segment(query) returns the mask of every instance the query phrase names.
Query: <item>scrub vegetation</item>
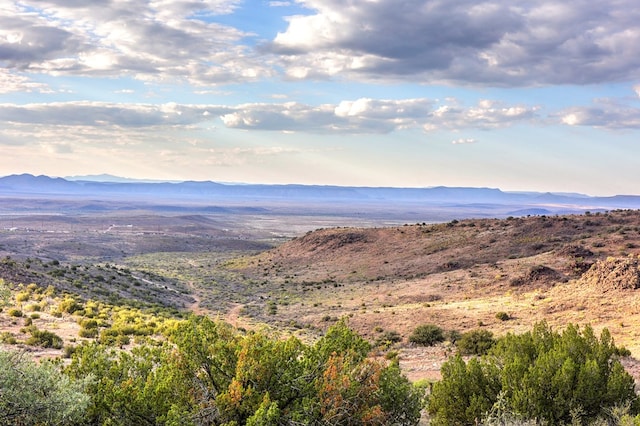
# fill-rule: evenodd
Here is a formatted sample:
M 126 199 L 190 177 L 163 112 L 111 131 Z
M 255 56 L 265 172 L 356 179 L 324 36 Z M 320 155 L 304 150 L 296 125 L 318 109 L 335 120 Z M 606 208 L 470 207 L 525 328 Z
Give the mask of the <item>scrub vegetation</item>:
M 362 228 L 322 228 L 291 238 L 269 238 L 273 231 L 213 231 L 221 222 L 181 216 L 180 227 L 137 233 L 124 226 L 111 226 L 104 236 L 89 232 L 78 218 L 73 232 L 4 232 L 0 247 L 0 361 L 7 374 L 0 378 L 0 424 L 72 424 L 351 425 L 478 424 L 495 425 L 640 425 L 635 382 L 640 379 L 640 294 L 640 212 L 623 210 L 579 215 L 456 220 L 444 223 Z M 195 229 L 184 224 L 190 221 L 200 224 Z M 92 244 L 79 244 L 89 235 Z M 82 257 L 82 246 L 91 250 Z

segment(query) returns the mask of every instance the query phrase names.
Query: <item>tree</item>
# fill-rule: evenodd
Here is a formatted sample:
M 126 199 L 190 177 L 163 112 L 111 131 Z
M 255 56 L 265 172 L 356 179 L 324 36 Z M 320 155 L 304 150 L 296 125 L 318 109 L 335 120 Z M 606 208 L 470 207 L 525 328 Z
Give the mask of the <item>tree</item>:
M 618 351 L 608 331 L 603 329 L 599 340 L 588 325 L 582 329 L 570 323 L 562 333 L 554 332 L 545 322 L 534 325 L 533 331 L 519 335 L 509 334 L 503 338 L 482 358 L 473 358 L 466 364 L 459 356 L 445 363 L 442 368 L 442 380 L 434 385 L 428 405 L 428 409 L 434 419 L 434 424 L 473 424 L 480 419 L 500 400 L 501 408 L 523 419 L 537 419 L 552 425 L 568 423 L 580 412 L 584 420 L 593 420 L 613 407 L 629 404 L 633 412 L 637 411 L 638 399 L 634 390 L 634 379 L 625 371 L 616 355 Z
M 89 389 L 92 399 L 86 416 L 88 423 L 115 425 L 135 424 L 200 425 L 234 425 L 273 426 L 282 424 L 383 425 L 414 425 L 420 419 L 424 390 L 413 386 L 401 373 L 397 362 L 389 363 L 368 358 L 370 345 L 342 321 L 333 326 L 314 346 L 307 346 L 293 336 L 285 340 L 273 337 L 263 332 L 241 332 L 225 323 L 194 315 L 168 332 L 168 340 L 159 346 L 143 345 L 127 352 L 93 343 L 78 347 L 66 372 L 74 379 L 93 375 L 94 380 Z
M 137 424 L 144 425 L 167 424 L 191 424 L 190 413 L 192 405 L 185 379 L 176 367 L 171 348 L 166 345 L 157 347 L 143 345 L 135 348 L 129 352 L 117 350 L 94 342 L 80 346 L 74 352 L 71 364 L 66 368 L 66 373 L 73 378 L 94 377 L 87 389 L 92 398 L 85 417 L 86 423 L 93 424 L 124 425 Z
M 89 397 L 85 391 L 87 381 L 86 377 L 81 380 L 73 380 L 62 373 L 58 365 L 52 362 L 44 362 L 38 365 L 23 353 L 17 352 L 0 351 L 0 418 L 0 425 L 71 425 L 82 420 L 89 402 Z

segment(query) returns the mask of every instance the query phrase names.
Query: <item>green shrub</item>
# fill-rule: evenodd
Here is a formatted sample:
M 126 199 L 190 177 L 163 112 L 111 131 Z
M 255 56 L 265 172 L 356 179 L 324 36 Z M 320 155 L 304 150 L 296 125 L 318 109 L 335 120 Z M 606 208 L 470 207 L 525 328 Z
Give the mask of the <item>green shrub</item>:
M 0 332 L 0 343 L 3 343 L 12 345 L 17 344 L 17 340 L 13 334 L 9 332 Z
M 403 340 L 402 337 L 398 332 L 394 331 L 386 331 L 377 338 L 375 342 L 376 346 L 384 346 L 388 347 Z
M 67 313 L 72 314 L 82 309 L 82 305 L 77 301 L 71 297 L 67 297 L 58 304 L 58 312 L 63 313 Z
M 61 349 L 63 346 L 63 342 L 62 338 L 55 334 L 51 332 L 44 330 L 39 330 L 33 327 L 31 331 L 31 336 L 24 342 L 28 345 L 35 346 L 39 346 L 44 348 L 48 348 Z
M 98 332 L 97 328 L 81 328 L 78 333 L 79 337 L 89 338 L 93 338 L 97 337 L 98 333 Z
M 461 337 L 456 342 L 456 346 L 461 355 L 485 355 L 491 347 L 496 343 L 492 333 L 488 330 L 478 329 L 463 333 Z
M 423 324 L 415 328 L 409 339 L 410 342 L 425 346 L 432 346 L 436 344 L 445 340 L 444 333 L 443 329 L 433 324 Z
M 2 390 L 0 418 L 0 423 L 4 425 L 66 425 L 85 424 L 85 415 L 90 403 L 90 396 L 84 392 L 86 380 L 74 381 L 60 371 L 59 366 L 54 362 L 45 362 L 36 363 L 23 353 L 18 352 L 0 351 L 0 386 Z
M 15 298 L 17 302 L 24 302 L 29 300 L 31 296 L 31 292 L 29 291 L 21 291 L 17 293 L 16 292 Z
M 587 424 L 609 414 L 613 408 L 627 404 L 631 409 L 632 416 L 638 412 L 638 398 L 634 389 L 634 380 L 625 370 L 618 358 L 617 351 L 609 332 L 605 328 L 598 339 L 589 325 L 583 329 L 571 324 L 561 333 L 555 332 L 543 322 L 535 325 L 533 331 L 519 335 L 508 335 L 500 339 L 485 357 L 472 359 L 466 364 L 460 355 L 442 364 L 442 381 L 434 384 L 428 403 L 432 426 L 456 424 L 465 425 L 475 424 L 499 405 L 503 413 L 517 413 L 520 420 L 535 420 L 543 424 L 553 425 L 570 424 Z
M 462 336 L 462 334 L 457 330 L 450 330 L 446 331 L 445 336 L 446 340 L 447 340 L 453 344 L 455 344 Z
M 91 329 L 96 329 L 98 328 L 98 324 L 97 320 L 91 319 L 87 319 L 89 320 L 84 320 L 80 321 L 80 324 L 82 328 Z

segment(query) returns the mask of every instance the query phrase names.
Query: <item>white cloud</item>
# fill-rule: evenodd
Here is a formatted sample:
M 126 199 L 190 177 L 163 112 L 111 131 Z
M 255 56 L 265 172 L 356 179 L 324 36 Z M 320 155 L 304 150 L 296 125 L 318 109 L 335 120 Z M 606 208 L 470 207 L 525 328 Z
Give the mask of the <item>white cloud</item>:
M 464 128 L 483 129 L 505 127 L 517 122 L 530 121 L 536 118 L 537 108 L 533 107 L 504 105 L 494 101 L 481 101 L 476 106 L 466 107 L 449 98 L 443 106 L 427 98 L 392 100 L 362 98 L 335 104 L 309 105 L 296 102 L 274 103 L 255 103 L 232 106 L 202 104 L 198 105 L 180 104 L 173 102 L 161 104 L 127 104 L 87 101 L 25 104 L 0 104 L 0 122 L 19 124 L 37 124 L 53 126 L 88 126 L 126 128 L 188 127 L 220 119 L 226 127 L 235 129 L 348 134 L 387 133 L 404 129 L 453 130 Z
M 497 2 L 490 0 L 410 0 L 399 3 L 393 0 L 365 1 L 303 0 L 302 4 L 312 10 L 313 14 L 290 17 L 288 28 L 276 36 L 270 48 L 280 54 L 291 78 L 316 78 L 339 75 L 344 78 L 382 78 L 403 80 L 411 76 L 412 81 L 433 82 L 460 82 L 469 84 L 514 86 L 546 84 L 583 84 L 640 79 L 640 31 L 636 23 L 640 20 L 640 10 L 634 1 L 596 2 L 581 0 L 568 0 L 562 3 L 550 0 L 520 0 Z
M 460 144 L 473 144 L 477 142 L 477 140 L 472 138 L 461 138 L 459 139 L 453 140 L 451 143 L 455 145 Z
M 54 74 L 120 76 L 128 75 L 141 80 L 177 81 L 182 80 L 198 85 L 223 84 L 248 81 L 271 75 L 273 71 L 240 42 L 247 34 L 240 30 L 201 19 L 209 16 L 232 13 L 240 0 L 178 1 L 160 0 L 146 3 L 130 0 L 103 0 L 88 2 L 60 0 L 26 0 L 0 9 L 0 60 L 7 69 Z
M 36 82 L 23 75 L 20 73 L 11 72 L 8 70 L 0 68 L 0 94 L 5 93 L 19 92 L 26 93 L 30 93 L 34 92 L 39 93 L 52 93 L 53 91 L 48 85 Z
M 573 107 L 560 112 L 558 116 L 561 123 L 572 126 L 587 126 L 597 128 L 604 128 L 612 130 L 621 129 L 640 129 L 640 109 L 628 106 L 611 103 L 601 102 L 589 107 Z

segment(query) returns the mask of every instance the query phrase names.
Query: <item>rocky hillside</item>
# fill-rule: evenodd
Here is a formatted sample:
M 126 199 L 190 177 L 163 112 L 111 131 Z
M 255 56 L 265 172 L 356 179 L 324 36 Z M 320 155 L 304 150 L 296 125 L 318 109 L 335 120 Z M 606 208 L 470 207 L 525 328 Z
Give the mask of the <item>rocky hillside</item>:
M 254 288 L 261 301 L 245 306 L 245 312 L 268 322 L 321 329 L 341 317 L 349 317 L 350 324 L 373 341 L 386 333 L 396 332 L 405 342 L 413 329 L 421 323 L 434 323 L 447 330 L 466 331 L 482 327 L 496 334 L 525 331 L 540 319 L 560 328 L 570 322 L 581 324 L 590 323 L 597 329 L 607 326 L 618 341 L 640 356 L 640 294 L 638 282 L 638 256 L 640 252 L 640 212 L 627 210 L 594 214 L 559 216 L 537 216 L 503 219 L 463 220 L 440 224 L 416 224 L 385 228 L 344 228 L 318 229 L 258 255 L 237 259 L 225 266 L 257 284 Z
M 453 221 L 445 224 L 419 224 L 386 228 L 337 228 L 316 230 L 251 259 L 239 269 L 255 277 L 266 277 L 270 280 L 279 279 L 318 281 L 330 280 L 352 282 L 371 280 L 406 279 L 423 277 L 436 273 L 471 268 L 478 265 L 489 265 L 509 259 L 524 259 L 545 253 L 554 252 L 563 265 L 558 280 L 577 276 L 588 269 L 596 259 L 611 256 L 623 256 L 640 252 L 640 213 L 636 211 L 617 211 L 601 214 L 552 217 L 541 216 L 495 220 L 490 219 Z M 539 276 L 530 276 L 532 281 L 538 280 Z

